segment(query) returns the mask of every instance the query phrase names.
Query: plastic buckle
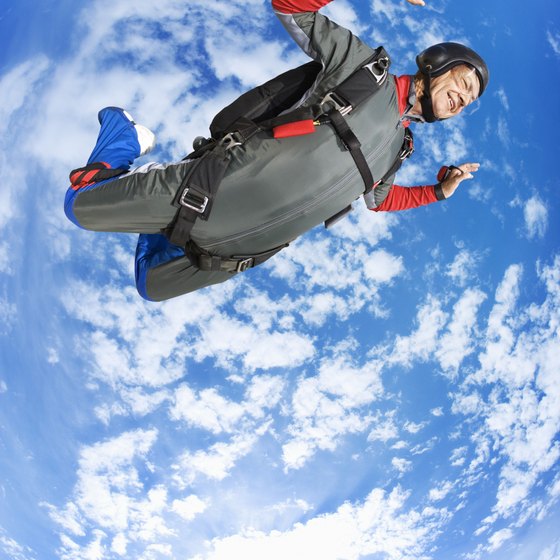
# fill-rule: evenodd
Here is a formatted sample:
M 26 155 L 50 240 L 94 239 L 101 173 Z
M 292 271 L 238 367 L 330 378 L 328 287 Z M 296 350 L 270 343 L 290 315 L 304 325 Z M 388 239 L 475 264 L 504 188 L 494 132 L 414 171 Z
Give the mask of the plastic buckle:
M 321 105 L 328 103 L 332 104 L 337 111 L 343 116 L 345 116 L 353 110 L 353 106 L 344 102 L 335 92 L 328 92 L 325 96 L 321 102 Z
M 225 150 L 229 150 L 234 147 L 239 146 L 243 144 L 242 137 L 239 133 L 234 131 L 227 134 L 222 138 L 221 142 Z
M 209 198 L 201 193 L 194 190 L 188 186 L 183 192 L 179 201 L 180 204 L 185 207 L 191 209 L 200 214 L 203 214 L 207 207 L 209 200 Z
M 254 259 L 251 257 L 239 261 L 235 270 L 235 272 L 243 272 L 250 268 L 252 268 L 254 264 Z
M 402 160 L 404 160 L 410 156 L 414 151 L 414 143 L 412 138 L 408 135 L 406 135 L 405 138 L 405 142 L 406 144 L 401 150 L 399 157 Z
M 364 66 L 364 68 L 368 69 L 374 77 L 378 85 L 380 85 L 386 80 L 388 73 L 389 61 L 389 57 L 382 57 L 377 60 L 370 63 Z M 380 70 L 380 73 L 376 72 L 374 69 Z

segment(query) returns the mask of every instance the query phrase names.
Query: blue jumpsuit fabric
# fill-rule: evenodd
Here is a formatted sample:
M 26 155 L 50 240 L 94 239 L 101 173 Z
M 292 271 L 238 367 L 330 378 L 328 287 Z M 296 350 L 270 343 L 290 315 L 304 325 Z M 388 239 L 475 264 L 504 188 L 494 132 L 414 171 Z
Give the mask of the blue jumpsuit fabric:
M 127 117 L 122 109 L 114 107 L 109 107 L 99 111 L 98 118 L 101 126 L 97 141 L 87 163 L 102 162 L 109 164 L 111 169 L 123 169 L 128 171 L 135 159 L 139 157 L 141 150 L 134 122 Z M 185 255 L 183 248 L 170 244 L 165 236 L 158 234 L 139 234 L 135 260 L 135 272 L 136 286 L 139 293 L 143 298 L 150 300 L 147 294 L 146 285 L 147 274 L 150 269 Z M 77 226 L 81 227 L 73 212 L 73 204 L 78 193 L 97 188 L 101 185 L 115 179 L 92 184 L 77 190 L 69 188 L 66 194 L 65 203 L 65 212 L 68 218 Z

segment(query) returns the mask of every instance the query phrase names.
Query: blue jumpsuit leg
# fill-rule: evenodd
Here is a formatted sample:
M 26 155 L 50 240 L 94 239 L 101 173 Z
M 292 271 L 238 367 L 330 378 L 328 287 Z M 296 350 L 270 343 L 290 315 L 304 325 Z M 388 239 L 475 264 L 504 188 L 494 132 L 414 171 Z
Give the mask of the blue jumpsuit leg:
M 109 107 L 99 111 L 98 118 L 101 126 L 96 144 L 88 160 L 87 165 L 96 162 L 102 162 L 108 164 L 111 169 L 121 169 L 128 171 L 135 159 L 139 157 L 141 150 L 134 122 L 127 117 L 122 109 Z M 93 190 L 108 181 L 103 181 L 77 189 L 70 187 L 66 193 L 65 202 L 65 214 L 76 226 L 81 227 L 74 214 L 73 208 L 74 200 L 78 195 L 86 190 Z
M 156 234 L 140 234 L 137 246 L 135 260 L 135 277 L 137 290 L 142 297 L 147 300 L 152 301 L 147 292 L 147 277 L 150 270 L 181 257 L 185 257 L 185 252 L 181 247 L 171 244 L 164 235 Z
M 109 107 L 99 111 L 98 118 L 101 126 L 96 144 L 87 162 L 88 165 L 97 162 L 104 162 L 112 169 L 121 169 L 128 171 L 135 159 L 139 157 L 141 150 L 134 122 L 130 120 L 123 110 L 115 107 Z M 177 258 L 185 256 L 183 249 L 177 246 L 170 244 L 165 236 L 158 234 L 140 234 L 136 251 L 135 270 L 136 284 L 138 291 L 143 298 L 150 300 L 147 294 L 146 285 L 146 280 L 149 270 Z M 85 190 L 94 189 L 108 181 L 102 181 L 77 189 L 69 188 L 66 194 L 65 203 L 65 213 L 70 220 L 80 227 L 74 215 L 73 204 L 77 195 Z

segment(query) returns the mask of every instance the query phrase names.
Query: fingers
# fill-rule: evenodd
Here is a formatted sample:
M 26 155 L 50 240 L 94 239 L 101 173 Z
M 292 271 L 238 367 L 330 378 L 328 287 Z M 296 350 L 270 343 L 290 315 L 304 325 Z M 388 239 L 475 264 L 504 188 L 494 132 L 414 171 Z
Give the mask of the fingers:
M 473 179 L 473 173 L 479 170 L 480 164 L 478 163 L 466 163 L 455 167 L 453 166 L 451 169 L 451 176 L 455 178 L 460 178 L 459 180 L 461 181 L 465 179 Z
M 409 3 L 414 5 L 421 6 L 425 6 L 425 4 L 424 0 L 407 0 Z
M 461 171 L 465 172 L 469 172 L 469 173 L 478 171 L 480 164 L 478 163 L 466 163 L 459 166 L 457 167 L 462 170 Z
M 445 198 L 452 196 L 463 180 L 474 179 L 473 173 L 479 170 L 480 164 L 478 163 L 466 163 L 459 166 L 449 166 L 449 175 L 441 184 Z

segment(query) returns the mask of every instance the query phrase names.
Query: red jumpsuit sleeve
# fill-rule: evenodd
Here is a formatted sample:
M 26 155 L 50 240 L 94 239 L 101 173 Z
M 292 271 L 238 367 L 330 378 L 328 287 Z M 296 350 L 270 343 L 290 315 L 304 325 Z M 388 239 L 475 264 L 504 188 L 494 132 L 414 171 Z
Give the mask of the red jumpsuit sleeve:
M 393 184 L 386 198 L 380 205 L 372 209 L 375 211 L 396 211 L 405 210 L 433 203 L 445 199 L 440 184 L 425 186 L 405 187 Z
M 275 11 L 285 14 L 292 14 L 306 12 L 316 12 L 333 0 L 272 0 L 272 6 Z

